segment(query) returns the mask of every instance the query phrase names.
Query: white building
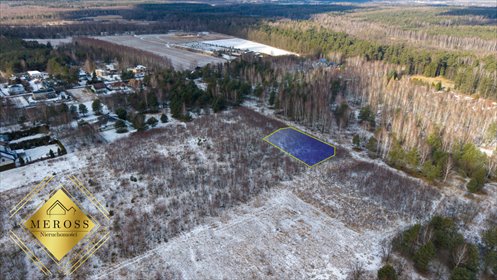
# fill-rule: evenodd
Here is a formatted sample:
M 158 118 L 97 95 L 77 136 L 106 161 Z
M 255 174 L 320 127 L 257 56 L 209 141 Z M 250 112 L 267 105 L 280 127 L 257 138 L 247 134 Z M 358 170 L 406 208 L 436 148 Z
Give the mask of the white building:
M 27 72 L 31 79 L 38 78 L 40 79 L 43 78 L 43 74 L 39 71 L 35 70 L 33 71 L 27 71 Z

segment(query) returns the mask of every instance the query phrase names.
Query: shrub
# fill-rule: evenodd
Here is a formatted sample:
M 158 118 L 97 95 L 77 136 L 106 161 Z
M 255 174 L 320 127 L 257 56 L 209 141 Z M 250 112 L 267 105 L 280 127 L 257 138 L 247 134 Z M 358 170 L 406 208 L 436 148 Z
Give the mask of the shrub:
M 362 108 L 361 109 L 358 117 L 361 123 L 362 122 L 366 121 L 369 122 L 370 126 L 373 127 L 375 126 L 375 115 L 371 109 L 371 107 L 370 106 L 366 106 Z
M 144 115 L 139 113 L 133 119 L 133 127 L 139 131 L 141 131 L 145 130 L 145 123 L 144 119 L 145 119 Z
M 414 254 L 416 248 L 415 248 L 419 233 L 421 229 L 421 225 L 420 224 L 416 224 L 407 230 L 403 232 L 399 239 L 396 240 L 395 248 L 399 251 L 406 255 L 411 256 Z
M 387 264 L 378 270 L 378 271 L 377 275 L 379 280 L 395 280 L 397 279 L 397 275 L 395 269 L 389 264 Z
M 470 192 L 475 193 L 480 191 L 483 187 L 485 183 L 486 175 L 486 171 L 483 167 L 479 169 L 474 171 L 470 181 L 467 185 L 467 188 Z
M 442 90 L 442 84 L 440 81 L 436 83 L 435 86 L 435 90 L 438 91 Z
M 168 118 L 166 114 L 162 114 L 160 118 L 160 121 L 163 123 L 167 123 L 168 122 Z
M 378 143 L 376 139 L 373 137 L 371 137 L 366 145 L 366 147 L 368 150 L 368 154 L 371 158 L 375 158 L 378 157 L 377 152 L 377 147 Z
M 116 108 L 116 113 L 118 117 L 119 118 L 125 120 L 127 119 L 127 111 L 123 108 L 118 108 L 117 110 Z
M 98 115 L 102 113 L 101 110 L 102 112 L 102 105 L 100 100 L 99 99 L 95 99 L 92 103 L 92 109 L 96 115 Z
M 428 243 L 420 247 L 418 251 L 414 254 L 413 258 L 415 266 L 417 269 L 423 272 L 427 272 L 431 261 L 435 256 L 436 250 L 435 252 L 435 247 L 432 242 L 428 242 Z
M 158 121 L 155 117 L 150 117 L 146 122 L 146 124 L 151 126 L 154 127 L 157 125 Z
M 124 121 L 119 119 L 119 120 L 116 121 L 114 125 L 115 128 L 117 133 L 123 133 L 128 132 L 127 126 L 126 125 Z
M 433 181 L 441 176 L 441 168 L 439 165 L 435 165 L 428 161 L 424 163 L 422 167 L 422 172 L 423 174 L 428 180 Z
M 475 275 L 470 271 L 467 269 L 463 267 L 456 267 L 452 272 L 450 280 L 467 280 L 476 279 Z
M 354 135 L 352 141 L 355 146 L 358 147 L 360 146 L 360 139 L 359 135 L 355 134 L 357 135 Z

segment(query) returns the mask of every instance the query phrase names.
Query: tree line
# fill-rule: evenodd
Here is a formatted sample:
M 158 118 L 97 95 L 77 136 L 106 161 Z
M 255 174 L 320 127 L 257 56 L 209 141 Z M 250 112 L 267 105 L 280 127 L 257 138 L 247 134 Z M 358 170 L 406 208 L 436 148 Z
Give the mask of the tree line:
M 254 26 L 242 28 L 238 33 L 244 33 L 247 38 L 300 53 L 316 57 L 329 56 L 334 57 L 337 52 L 341 58 L 361 56 L 370 61 L 381 61 L 404 66 L 402 72 L 406 74 L 421 74 L 429 77 L 442 76 L 455 81 L 455 88 L 466 94 L 473 94 L 477 93 L 486 98 L 497 99 L 497 80 L 495 76 L 497 72 L 497 57 L 490 55 L 480 58 L 475 55 L 453 51 L 431 50 L 424 48 L 417 48 L 404 44 L 383 44 L 368 40 L 358 39 L 343 32 L 336 32 L 308 21 L 286 21 L 272 23 L 268 22 Z
M 476 244 L 466 241 L 463 235 L 459 232 L 456 224 L 454 220 L 450 218 L 438 216 L 434 216 L 427 224 L 416 224 L 398 235 L 393 241 L 393 248 L 401 254 L 414 262 L 414 267 L 420 272 L 424 274 L 429 273 L 432 275 L 438 273 L 432 269 L 435 260 L 450 269 L 451 279 L 476 279 L 480 276 L 486 275 L 488 278 L 497 275 L 497 246 L 497 228 L 491 227 L 484 231 L 482 235 L 483 242 L 480 249 Z

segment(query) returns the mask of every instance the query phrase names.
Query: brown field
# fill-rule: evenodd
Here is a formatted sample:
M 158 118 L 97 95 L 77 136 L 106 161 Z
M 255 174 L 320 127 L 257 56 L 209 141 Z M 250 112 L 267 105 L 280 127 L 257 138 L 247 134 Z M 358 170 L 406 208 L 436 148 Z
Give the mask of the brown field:
M 87 9 L 87 8 L 98 9 L 129 9 L 132 5 L 118 5 L 111 3 L 107 3 L 107 5 L 102 5 L 102 3 L 84 2 L 79 5 L 65 5 L 58 6 L 38 5 L 34 4 L 31 2 L 24 4 L 21 1 L 13 3 L 5 2 L 0 3 L 0 24 L 27 25 L 33 25 L 37 24 L 48 25 L 58 25 L 75 23 L 71 20 L 63 20 L 60 16 L 61 13 L 75 11 L 82 8 Z
M 441 82 L 443 88 L 446 89 L 453 89 L 455 85 L 454 86 L 454 81 L 447 79 L 443 77 L 428 77 L 421 75 L 414 75 L 410 78 L 413 80 L 417 80 L 431 85 L 436 83 Z

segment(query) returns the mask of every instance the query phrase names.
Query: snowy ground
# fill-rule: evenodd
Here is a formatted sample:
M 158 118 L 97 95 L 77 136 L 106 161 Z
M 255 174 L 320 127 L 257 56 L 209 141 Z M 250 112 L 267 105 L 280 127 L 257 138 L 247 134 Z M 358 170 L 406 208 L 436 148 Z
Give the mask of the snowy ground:
M 29 102 L 27 101 L 25 97 L 21 96 L 17 97 L 11 97 L 9 100 L 18 108 L 28 107 L 29 106 Z
M 337 219 L 333 219 L 311 205 L 303 201 L 287 190 L 278 189 L 255 199 L 248 205 L 241 206 L 228 212 L 220 219 L 214 219 L 207 225 L 198 227 L 189 233 L 175 239 L 164 245 L 94 276 L 99 279 L 137 279 L 155 266 L 164 266 L 187 279 L 344 279 L 351 268 L 351 263 L 360 262 L 366 270 L 374 270 L 381 264 L 380 241 L 394 229 L 383 229 L 381 233 L 373 231 L 358 232 L 349 228 Z
M 191 230 L 186 230 L 165 242 L 154 244 L 150 250 L 128 259 L 121 259 L 113 264 L 107 259 L 111 252 L 127 246 L 116 246 L 107 248 L 108 253 L 91 259 L 84 269 L 95 279 L 147 279 L 151 278 L 196 279 L 345 279 L 355 263 L 359 263 L 369 273 L 365 279 L 373 279 L 381 263 L 383 240 L 390 240 L 395 233 L 416 222 L 423 222 L 435 213 L 447 213 L 472 212 L 471 202 L 479 202 L 475 216 L 468 216 L 476 231 L 467 230 L 464 235 L 471 239 L 486 226 L 488 215 L 497 208 L 495 198 L 497 186 L 493 185 L 486 194 L 468 198 L 463 190 L 448 187 L 441 190 L 421 184 L 421 180 L 408 178 L 406 174 L 373 160 L 367 160 L 350 148 L 339 147 L 340 155 L 315 168 L 306 170 L 287 182 L 276 176 L 268 180 L 267 192 L 262 192 L 245 203 L 223 210 L 219 216 L 211 217 Z M 130 222 L 123 217 L 120 221 L 116 217 L 125 213 L 126 207 L 133 207 L 134 191 L 141 194 L 160 186 L 141 179 L 136 184 L 129 182 L 129 175 L 143 175 L 139 172 L 120 174 L 108 166 L 122 163 L 134 153 L 140 153 L 134 158 L 161 159 L 155 176 L 164 182 L 175 173 L 185 174 L 185 178 L 190 178 L 189 171 L 200 176 L 203 168 L 216 163 L 221 171 L 240 160 L 222 166 L 218 151 L 229 150 L 234 134 L 229 128 L 240 123 L 259 124 L 250 134 L 261 133 L 259 140 L 267 133 L 259 131 L 270 119 L 256 120 L 251 115 L 250 122 L 229 111 L 213 115 L 207 122 L 201 117 L 186 125 L 170 118 L 167 124 L 157 123 L 165 131 L 161 134 L 150 133 L 146 139 L 132 138 L 123 155 L 119 149 L 108 149 L 126 140 L 87 150 L 3 172 L 0 178 L 0 191 L 7 195 L 7 190 L 29 186 L 41 180 L 48 172 L 82 174 L 91 170 L 86 178 L 95 178 L 106 186 L 97 194 L 107 196 L 108 207 L 117 213 L 113 221 Z M 209 129 L 228 131 L 225 136 L 228 140 L 220 147 L 216 147 L 215 138 L 206 136 Z M 169 195 L 138 198 L 153 211 Z M 190 193 L 197 187 L 188 183 L 179 205 L 185 205 L 191 201 Z M 387 170 L 386 179 L 375 185 L 374 177 Z M 161 212 L 161 219 L 153 218 L 167 225 L 168 216 Z M 256 107 L 257 100 L 249 100 L 243 104 L 248 107 Z M 243 145 L 264 148 L 242 138 Z M 347 169 L 349 164 L 358 162 L 361 169 Z M 316 135 L 333 143 L 332 136 Z M 169 208 L 168 213 L 177 214 L 178 207 Z M 271 114 L 273 110 L 257 108 L 262 112 Z M 147 118 L 153 116 L 160 120 L 160 114 L 148 114 Z M 199 139 L 205 139 L 207 143 L 199 146 Z M 412 271 L 409 280 L 418 276 Z M 273 166 L 282 166 L 283 159 Z M 250 175 L 251 180 L 261 176 Z M 274 157 L 283 155 L 275 151 Z M 136 144 L 141 149 L 131 149 Z M 161 190 L 171 192 L 176 188 Z M 188 169 L 183 169 L 182 164 L 188 165 Z M 190 216 L 194 210 L 185 212 Z M 346 149 L 351 155 L 344 155 Z M 145 236 L 137 239 L 150 239 Z
M 48 134 L 43 133 L 39 133 L 37 134 L 31 135 L 24 137 L 20 138 L 10 141 L 10 144 L 15 144 L 30 140 L 32 140 L 49 136 Z
M 156 34 L 138 35 L 134 36 L 130 35 L 93 37 L 97 39 L 146 51 L 166 58 L 170 60 L 175 69 L 191 69 L 197 66 L 204 66 L 210 63 L 222 63 L 226 61 L 224 59 L 215 57 L 205 54 L 190 51 L 174 47 L 174 44 L 182 42 L 187 42 L 201 40 L 202 37 L 190 36 L 177 36 L 173 33 L 167 34 Z M 220 36 L 208 36 L 208 38 L 217 38 Z
M 49 144 L 51 145 L 40 146 L 35 148 L 29 149 L 24 150 L 24 151 L 26 155 L 29 159 L 29 161 L 32 161 L 49 156 L 49 154 L 51 149 L 56 156 L 59 148 L 59 146 L 55 144 Z
M 117 133 L 115 129 L 113 127 L 112 129 L 101 131 L 100 134 L 108 143 L 124 138 L 130 135 L 131 133 L 136 132 L 136 130 L 131 128 L 129 128 L 128 132 L 122 133 Z
M 86 166 L 87 166 L 87 160 L 85 156 L 86 153 L 71 153 L 56 158 L 38 162 L 6 171 L 1 172 L 0 177 L 0 192 L 4 192 L 8 190 L 15 189 L 25 186 L 33 187 L 38 182 L 42 180 L 46 176 L 53 173 L 60 174 L 64 174 L 74 172 Z
M 298 54 L 259 43 L 247 40 L 238 38 L 232 38 L 228 39 L 225 39 L 206 41 L 201 42 L 214 47 L 231 48 L 246 51 L 250 51 L 269 55 L 273 56 L 294 55 Z
M 251 51 L 274 56 L 289 55 L 297 55 L 287 51 L 251 41 L 216 33 L 201 34 L 185 34 L 172 32 L 165 34 L 151 34 L 135 35 L 105 36 L 93 37 L 97 39 L 142 50 L 164 57 L 168 58 L 176 69 L 191 69 L 197 66 L 201 67 L 211 63 L 224 63 L 226 59 L 208 55 L 213 51 L 223 49 L 232 49 L 246 51 Z M 193 49 L 199 51 L 189 51 Z

